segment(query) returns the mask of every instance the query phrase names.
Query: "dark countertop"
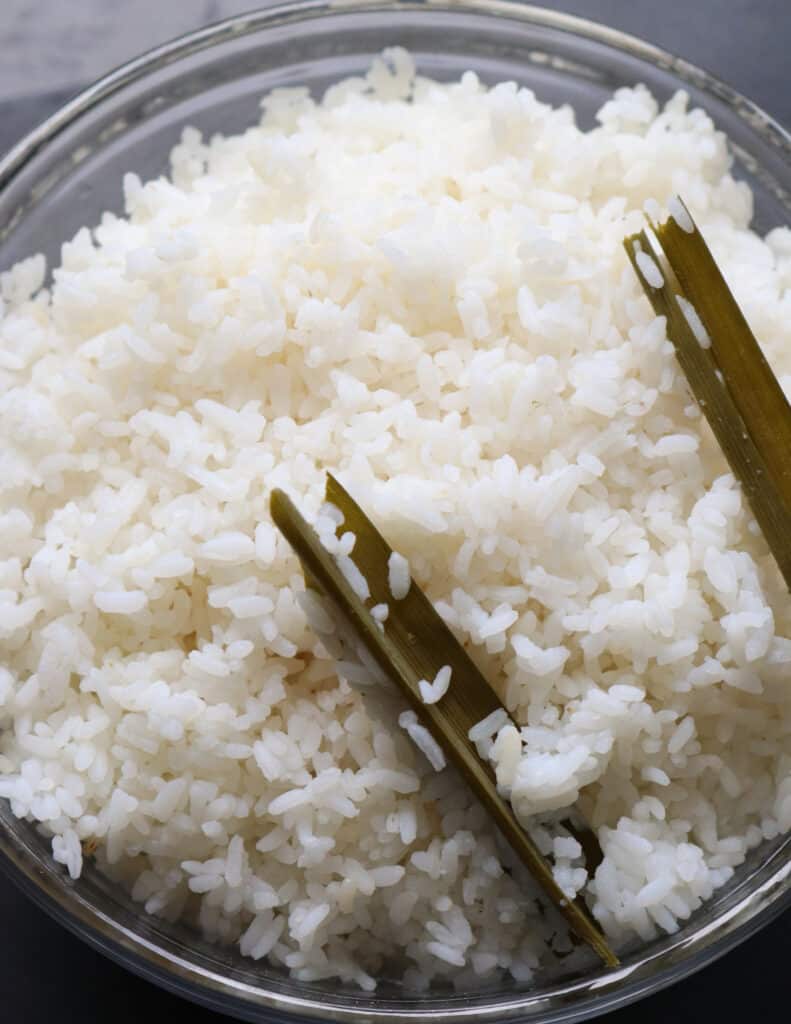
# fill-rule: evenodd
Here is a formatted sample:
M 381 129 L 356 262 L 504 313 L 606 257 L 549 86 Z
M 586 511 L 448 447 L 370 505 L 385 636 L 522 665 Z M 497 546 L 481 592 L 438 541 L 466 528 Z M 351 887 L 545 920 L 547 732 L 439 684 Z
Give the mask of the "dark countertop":
M 140 1020 L 218 1024 L 228 1018 L 196 1008 L 137 979 L 94 952 L 27 901 L 10 883 L 0 876 L 0 921 L 4 922 L 0 944 L 0 1019 L 12 1024 L 81 1024 L 112 1019 L 113 1024 L 139 1024 Z M 791 127 L 791 76 L 788 53 L 791 40 L 791 0 L 579 0 L 545 5 L 596 19 L 647 39 L 714 72 L 762 106 L 785 125 Z M 738 949 L 700 973 L 659 994 L 608 1016 L 613 1024 L 699 1024 L 716 1019 L 721 1023 L 782 1021 L 788 1018 L 785 944 L 791 934 L 791 914 L 786 914 Z M 72 90 L 54 92 L 37 76 L 38 94 L 0 103 L 0 153 L 66 99 Z M 2 15 L 8 1 L 14 10 L 16 0 L 0 0 L 0 56 L 7 45 L 24 46 L 26 37 L 16 21 L 9 34 Z M 116 31 L 124 31 L 123 21 L 140 17 L 138 4 L 114 5 Z M 196 12 L 195 25 L 223 7 L 209 3 Z M 155 22 L 147 37 L 138 24 L 135 31 L 145 39 L 139 48 L 159 41 Z M 61 19 L 76 0 L 58 2 Z M 36 7 L 54 5 L 57 0 L 38 1 Z

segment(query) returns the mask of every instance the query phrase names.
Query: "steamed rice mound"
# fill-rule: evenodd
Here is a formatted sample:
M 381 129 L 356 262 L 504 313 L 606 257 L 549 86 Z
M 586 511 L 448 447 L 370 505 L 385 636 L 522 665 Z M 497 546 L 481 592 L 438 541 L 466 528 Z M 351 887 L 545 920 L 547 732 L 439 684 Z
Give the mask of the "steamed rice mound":
M 684 195 L 785 387 L 791 386 L 791 231 L 750 232 L 751 192 L 731 178 L 726 140 L 679 93 L 662 110 L 643 87 L 619 91 L 583 133 L 568 108 L 552 109 L 510 83 L 486 89 L 471 72 L 449 86 L 415 78 L 408 55 L 396 50 L 316 102 L 298 88 L 266 97 L 261 124 L 236 137 L 207 139 L 188 129 L 173 152 L 171 180 L 124 179 L 126 217 L 108 215 L 65 245 L 48 291 L 40 257 L 22 263 L 3 276 L 0 338 L 0 796 L 52 836 L 53 856 L 77 878 L 87 843 L 149 913 L 197 920 L 207 936 L 284 965 L 304 980 L 335 975 L 368 988 L 396 962 L 411 987 L 448 975 L 462 985 L 504 970 L 523 983 L 570 942 L 488 824 L 486 816 L 451 769 L 435 773 L 396 723 L 402 705 L 367 699 L 337 671 L 297 601 L 303 584 L 297 561 L 268 518 L 268 492 L 282 486 L 314 518 L 322 503 L 325 468 L 335 470 L 392 542 L 524 728 L 483 739 L 519 814 L 533 817 L 577 805 L 598 830 L 606 859 L 589 880 L 573 838 L 539 832 L 569 896 L 582 890 L 615 944 L 676 929 L 760 842 L 791 828 L 791 618 L 787 593 L 733 478 L 685 384 L 662 320 L 653 317 L 620 243 L 641 225 L 643 202 Z

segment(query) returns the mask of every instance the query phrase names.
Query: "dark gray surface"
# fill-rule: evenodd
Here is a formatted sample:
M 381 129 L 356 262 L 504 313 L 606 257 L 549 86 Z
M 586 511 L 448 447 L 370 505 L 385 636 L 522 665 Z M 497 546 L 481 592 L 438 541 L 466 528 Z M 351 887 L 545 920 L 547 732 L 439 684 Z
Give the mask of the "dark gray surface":
M 791 39 L 791 0 L 549 0 L 543 6 L 586 17 L 636 35 L 710 70 L 761 106 L 787 126 L 791 127 L 791 74 L 789 70 L 788 44 Z M 204 21 L 240 11 L 247 5 L 231 0 L 142 0 L 131 3 L 120 0 L 0 0 L 0 83 L 3 79 L 3 57 L 8 68 L 23 65 L 22 54 L 35 75 L 25 89 L 19 89 L 19 75 L 13 77 L 13 95 L 51 92 L 82 84 L 83 79 L 67 77 L 74 68 L 88 65 L 101 73 L 118 53 L 140 52 L 165 40 L 177 28 L 199 27 Z M 41 65 L 52 46 L 41 52 L 42 23 L 46 23 L 49 14 L 50 33 L 45 33 L 48 43 L 53 35 L 58 43 L 48 64 Z M 15 116 L 3 107 L 0 132 L 8 140 L 5 118 Z M 167 12 L 167 17 L 155 17 L 156 4 Z M 24 8 L 24 15 L 12 16 L 16 7 Z M 250 0 L 249 8 L 267 4 Z M 12 14 L 4 16 L 10 2 Z M 4 95 L 0 85 L 0 107 Z
M 0 1020 L 9 1024 L 73 1024 L 109 1020 L 116 1024 L 139 1024 L 140 1020 L 218 1024 L 227 1018 L 193 1007 L 135 978 L 98 955 L 46 917 L 0 877 Z M 791 0 L 579 0 L 546 5 L 589 17 L 643 37 L 716 73 L 787 125 L 791 127 L 791 77 L 787 55 L 791 34 Z M 716 964 L 671 989 L 610 1016 L 612 1024 L 692 1024 L 784 1021 L 788 1019 L 785 947 L 791 934 L 788 914 Z M 0 154 L 69 95 L 61 92 L 0 104 Z M 4 44 L 2 12 L 4 0 L 0 0 L 0 61 Z M 152 26 L 151 42 L 157 41 L 156 26 Z
M 712 72 L 759 105 L 787 127 L 791 129 L 791 66 L 789 52 L 791 37 L 791 0 L 570 0 L 570 2 L 546 2 L 544 6 L 581 15 L 638 36 Z

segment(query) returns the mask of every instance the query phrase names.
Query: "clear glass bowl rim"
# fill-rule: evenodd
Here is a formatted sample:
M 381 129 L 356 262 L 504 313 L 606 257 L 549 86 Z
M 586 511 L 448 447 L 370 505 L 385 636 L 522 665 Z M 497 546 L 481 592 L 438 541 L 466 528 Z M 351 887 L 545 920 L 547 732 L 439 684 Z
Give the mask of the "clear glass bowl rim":
M 630 969 L 599 974 L 532 994 L 527 992 L 483 1006 L 436 1008 L 377 1006 L 374 998 L 356 998 L 347 1006 L 267 991 L 205 969 L 144 939 L 76 896 L 72 889 L 53 885 L 0 823 L 0 867 L 36 904 L 88 944 L 149 981 L 217 1011 L 256 1021 L 326 1019 L 355 1024 L 404 1024 L 428 1019 L 434 1022 L 516 1020 L 523 1014 L 532 1022 L 579 1021 L 611 1011 L 679 981 L 721 957 L 791 906 L 791 858 L 788 841 L 772 859 L 778 862 L 769 877 L 705 929 L 705 946 L 695 949 L 697 936 L 684 943 L 690 950 L 685 959 L 629 983 Z M 672 73 L 727 105 L 785 159 L 791 161 L 791 133 L 761 108 L 708 71 L 636 37 L 585 18 L 511 0 L 290 0 L 261 10 L 242 14 L 181 36 L 128 61 L 82 90 L 24 137 L 0 159 L 0 193 L 48 143 L 112 95 L 156 70 L 233 38 L 248 35 L 272 27 L 351 11 L 384 15 L 395 12 L 466 12 L 494 17 L 503 16 L 535 26 L 577 36 L 640 59 Z M 563 996 L 563 1006 L 552 1006 L 554 996 Z

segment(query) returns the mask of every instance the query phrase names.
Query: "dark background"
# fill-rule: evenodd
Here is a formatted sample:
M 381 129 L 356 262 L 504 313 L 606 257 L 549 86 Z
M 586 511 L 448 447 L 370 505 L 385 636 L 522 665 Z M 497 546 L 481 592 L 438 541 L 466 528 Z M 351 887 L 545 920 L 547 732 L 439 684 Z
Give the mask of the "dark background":
M 168 11 L 165 18 L 156 17 L 157 3 L 146 0 L 0 0 L 0 154 L 87 81 L 67 78 L 70 72 L 96 74 L 110 68 L 101 58 L 107 52 L 115 59 L 130 57 L 175 33 L 245 9 L 246 4 L 230 1 L 157 0 Z M 0 1022 L 11 1024 L 83 1024 L 111 1019 L 114 1024 L 138 1024 L 142 1020 L 219 1024 L 228 1019 L 192 1006 L 133 977 L 97 954 L 50 920 L 0 876 Z M 573 2 L 547 2 L 545 6 L 589 17 L 642 37 L 713 72 L 763 107 L 787 127 L 791 127 L 791 0 L 577 0 Z M 693 1024 L 784 1021 L 789 1019 L 786 945 L 791 937 L 791 915 L 786 914 L 734 952 L 677 986 L 609 1016 L 610 1024 Z M 59 61 L 57 57 L 60 44 L 79 48 Z M 2 64 L 22 71 L 3 76 Z M 54 57 L 41 60 L 51 47 Z

